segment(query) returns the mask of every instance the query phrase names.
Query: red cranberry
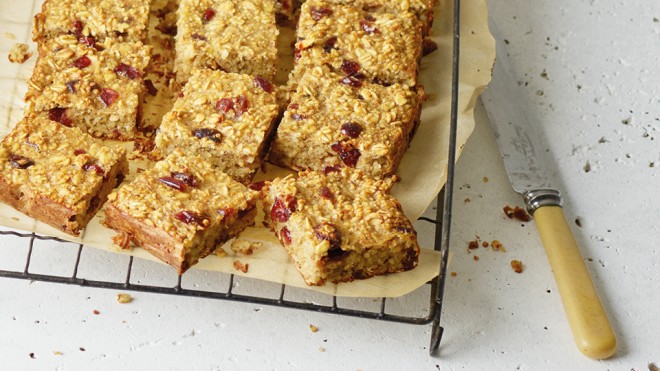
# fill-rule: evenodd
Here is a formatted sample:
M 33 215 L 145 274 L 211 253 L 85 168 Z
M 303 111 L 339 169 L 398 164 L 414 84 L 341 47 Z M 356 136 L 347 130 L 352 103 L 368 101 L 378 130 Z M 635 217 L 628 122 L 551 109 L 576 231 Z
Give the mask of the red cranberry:
M 206 37 L 197 33 L 193 33 L 191 36 L 193 40 L 194 39 L 204 41 L 208 40 L 207 39 Z
M 67 109 L 65 108 L 57 107 L 49 110 L 48 115 L 49 119 L 53 121 L 55 121 L 65 126 L 70 127 L 72 126 L 72 122 L 70 118 L 68 117 L 66 113 Z
M 198 184 L 194 176 L 190 174 L 179 172 L 172 172 L 171 175 L 172 177 L 181 181 L 187 185 L 191 187 L 196 187 L 199 185 Z
M 215 103 L 215 109 L 219 112 L 224 114 L 228 112 L 233 109 L 234 105 L 234 103 L 232 99 L 227 98 L 223 98 L 221 99 Z
M 207 23 L 215 17 L 216 13 L 212 8 L 207 8 L 204 13 L 203 18 L 203 22 L 206 23 Z
M 349 122 L 344 124 L 341 126 L 341 133 L 351 138 L 356 138 L 359 136 L 363 129 L 362 128 L 359 124 L 353 122 Z
M 121 63 L 114 69 L 115 73 L 119 76 L 128 78 L 132 80 L 134 80 L 140 77 L 140 75 L 137 69 L 129 65 L 122 63 Z
M 343 256 L 346 252 L 341 249 L 341 236 L 335 225 L 328 223 L 323 223 L 314 227 L 314 233 L 317 239 L 321 241 L 328 241 L 330 245 L 328 252 L 328 258 L 335 259 Z
M 82 32 L 84 28 L 84 26 L 83 22 L 79 20 L 75 20 L 72 25 L 72 31 L 75 36 L 79 39 L 81 36 L 82 38 Z
M 89 47 L 94 48 L 96 45 L 96 41 L 94 37 L 90 36 L 82 36 L 80 37 L 79 38 L 79 42 Z
M 256 76 L 254 79 L 254 85 L 259 87 L 264 91 L 268 93 L 272 93 L 274 89 L 272 83 L 268 80 L 260 76 Z
M 291 244 L 292 241 L 290 232 L 287 227 L 283 227 L 280 232 L 280 237 L 283 243 L 286 244 Z
M 157 178 L 158 181 L 167 186 L 177 190 L 183 192 L 187 191 L 188 187 L 186 183 L 181 180 L 171 176 L 165 176 L 163 177 Z
M 297 103 L 291 103 L 288 108 L 290 109 L 288 110 L 295 110 L 299 108 L 299 104 Z
M 74 155 L 77 156 L 82 154 L 86 154 L 86 151 L 82 149 L 75 149 L 74 151 Z
M 374 21 L 364 20 L 360 20 L 360 25 L 362 29 L 365 33 L 370 34 L 380 33 L 380 32 L 373 22 Z
M 102 176 L 105 175 L 105 171 L 100 165 L 96 164 L 86 164 L 81 168 L 85 171 L 93 171 L 97 174 Z
M 340 171 L 340 167 L 339 165 L 336 165 L 332 166 L 328 166 L 324 167 L 323 171 L 326 175 L 333 172 L 337 172 Z
M 289 220 L 291 213 L 295 212 L 297 208 L 297 199 L 291 196 L 287 196 L 285 200 L 277 196 L 273 205 L 270 212 L 270 216 L 273 221 L 279 222 L 283 223 Z
M 332 15 L 333 11 L 329 8 L 325 7 L 321 7 L 311 6 L 310 9 L 310 14 L 312 18 L 316 21 L 318 21 L 325 16 L 327 16 Z
M 249 185 L 249 188 L 256 191 L 261 191 L 265 185 L 265 181 L 261 181 L 259 182 L 253 183 Z
M 221 134 L 218 130 L 206 128 L 201 128 L 199 129 L 195 129 L 192 134 L 197 138 L 202 139 L 202 138 L 206 138 L 214 142 L 219 143 L 220 143 L 222 139 L 222 135 Z
M 193 223 L 203 227 L 204 225 L 205 218 L 197 212 L 188 210 L 184 210 L 174 215 L 176 219 L 186 224 L 191 224 Z
M 330 200 L 334 200 L 334 196 L 330 189 L 327 187 L 325 186 L 320 189 L 319 193 L 321 197 Z
M 158 92 L 158 90 L 150 79 L 145 79 L 144 82 L 145 87 L 149 95 L 150 94 L 152 96 L 156 96 Z
M 109 88 L 102 88 L 99 97 L 106 107 L 111 105 L 112 104 L 119 98 L 120 94 L 117 92 Z
M 66 83 L 67 88 L 69 91 L 70 92 L 74 94 L 76 93 L 76 86 L 79 82 L 81 80 L 75 79 L 77 80 L 73 80 Z
M 331 50 L 335 49 L 335 45 L 337 41 L 337 37 L 335 36 L 332 37 L 326 40 L 323 46 L 323 50 L 327 53 L 329 53 L 332 51 Z
M 77 68 L 82 69 L 83 69 L 91 65 L 91 60 L 86 56 L 88 55 L 84 55 L 73 61 L 72 65 Z
M 34 161 L 33 160 L 23 156 L 16 155 L 12 155 L 9 157 L 9 161 L 11 165 L 11 166 L 17 169 L 25 169 L 29 167 L 34 165 Z
M 234 208 L 230 207 L 228 207 L 218 210 L 218 213 L 222 215 L 226 218 L 230 218 L 236 215 L 236 211 Z
M 355 88 L 357 88 L 362 87 L 363 83 L 363 82 L 353 76 L 346 76 L 338 81 L 341 83 Z
M 352 76 L 357 74 L 359 70 L 360 66 L 358 62 L 353 61 L 349 60 L 343 60 L 341 67 L 342 71 L 348 76 Z
M 355 167 L 361 155 L 360 151 L 356 148 L 349 144 L 342 144 L 341 142 L 337 142 L 331 146 L 332 150 L 338 153 L 342 161 L 346 166 L 351 167 Z
M 239 95 L 236 99 L 235 109 L 236 113 L 236 117 L 239 117 L 248 110 L 249 103 L 247 99 L 244 95 Z

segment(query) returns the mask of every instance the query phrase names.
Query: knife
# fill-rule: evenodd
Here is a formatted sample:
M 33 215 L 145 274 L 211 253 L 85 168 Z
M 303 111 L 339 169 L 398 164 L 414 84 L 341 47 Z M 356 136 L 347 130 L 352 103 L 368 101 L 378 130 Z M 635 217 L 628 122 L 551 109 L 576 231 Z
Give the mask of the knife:
M 563 212 L 560 192 L 547 175 L 544 154 L 536 141 L 537 137 L 523 108 L 525 103 L 519 92 L 519 87 L 509 71 L 510 65 L 506 52 L 498 42 L 496 61 L 493 70 L 493 76 L 488 88 L 482 95 L 482 99 L 493 128 L 509 179 L 514 190 L 522 195 L 528 212 L 533 216 L 541 239 L 546 251 L 575 341 L 580 351 L 587 356 L 596 359 L 605 359 L 615 354 L 617 343 L 613 330 L 586 267 L 578 245 L 574 237 Z

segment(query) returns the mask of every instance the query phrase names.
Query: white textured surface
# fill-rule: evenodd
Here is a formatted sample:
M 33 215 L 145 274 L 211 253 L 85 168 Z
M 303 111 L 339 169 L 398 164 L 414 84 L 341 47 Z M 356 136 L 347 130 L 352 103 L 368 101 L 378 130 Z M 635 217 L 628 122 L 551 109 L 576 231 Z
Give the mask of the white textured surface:
M 404 325 L 247 304 L 140 293 L 132 293 L 136 301 L 122 306 L 115 301 L 116 292 L 0 278 L 0 355 L 3 369 L 146 369 L 333 369 L 394 370 L 513 369 L 647 370 L 651 361 L 660 366 L 659 232 L 660 204 L 658 200 L 660 156 L 660 114 L 658 58 L 660 51 L 660 3 L 652 0 L 638 1 L 633 5 L 620 1 L 570 1 L 538 2 L 491 0 L 491 14 L 503 34 L 524 93 L 533 101 L 530 109 L 548 139 L 547 146 L 566 196 L 566 213 L 569 220 L 580 219 L 582 227 L 573 226 L 596 285 L 613 322 L 621 346 L 616 356 L 608 361 L 589 361 L 574 346 L 546 259 L 532 222 L 522 226 L 503 217 L 502 206 L 522 204 L 518 196 L 510 190 L 487 119 L 481 109 L 477 109 L 477 127 L 458 163 L 452 241 L 455 256 L 450 270 L 459 274 L 448 280 L 442 323 L 446 328 L 439 359 L 427 356 L 430 326 Z M 33 263 L 45 271 L 58 273 L 76 249 L 67 245 L 63 250 Z M 7 257 L 23 250 L 25 241 L 2 237 L 0 269 L 16 269 Z M 506 254 L 482 248 L 469 256 L 464 250 L 476 234 L 488 241 L 499 239 L 507 248 Z M 143 263 L 133 277 L 140 282 L 172 281 L 152 263 Z M 83 259 L 89 259 L 110 269 L 122 266 L 115 256 L 83 255 Z M 416 295 L 394 304 L 396 308 L 417 307 L 426 302 L 426 295 Z M 508 267 L 511 259 L 523 260 L 525 271 L 518 276 Z M 50 254 L 54 246 L 39 241 L 34 248 Z M 239 288 L 248 292 L 270 289 L 245 284 Z M 103 270 L 80 272 L 88 277 L 107 275 Z M 422 226 L 421 239 L 431 240 L 430 230 Z M 367 301 L 353 304 L 377 308 L 378 303 Z M 327 304 L 327 298 L 315 296 L 307 298 Z M 312 334 L 308 324 L 318 325 L 319 331 Z

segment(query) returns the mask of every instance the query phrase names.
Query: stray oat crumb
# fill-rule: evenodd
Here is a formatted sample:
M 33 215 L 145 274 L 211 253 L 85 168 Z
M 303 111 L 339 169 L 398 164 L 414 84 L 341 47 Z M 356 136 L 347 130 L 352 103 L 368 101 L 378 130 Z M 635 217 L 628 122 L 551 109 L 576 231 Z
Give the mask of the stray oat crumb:
M 473 258 L 474 261 L 479 261 L 479 256 L 474 255 Z
M 29 45 L 21 43 L 17 43 L 12 46 L 9 52 L 8 58 L 11 63 L 24 63 L 32 56 L 32 52 L 29 51 Z
M 482 178 L 482 180 L 485 184 L 486 183 L 489 181 L 489 178 L 485 176 Z
M 120 293 L 118 294 L 117 295 L 117 302 L 123 304 L 129 303 L 133 301 L 133 297 L 129 294 L 125 293 Z
M 325 352 L 325 348 L 321 347 L 319 347 L 318 351 L 319 349 L 319 352 Z
M 457 272 L 453 271 L 450 273 L 451 277 L 456 277 L 457 276 Z
M 12 40 L 15 40 L 16 38 L 15 34 L 11 32 L 5 32 L 5 38 Z
M 213 254 L 219 257 L 227 257 L 228 255 L 226 251 L 222 248 L 220 247 L 216 249 Z
M 62 355 L 64 354 L 60 351 L 53 351 L 53 355 L 60 356 L 58 355 Z
M 491 243 L 492 250 L 506 252 L 506 250 L 499 240 L 493 240 Z
M 482 243 L 482 247 L 488 247 L 489 245 L 490 244 L 486 241 L 483 241 Z
M 523 265 L 521 261 L 517 260 L 512 260 L 511 262 L 511 266 L 513 270 L 517 273 L 522 273 L 523 269 Z
M 20 219 L 16 217 L 15 217 L 10 218 L 14 221 L 19 221 Z
M 470 203 L 471 202 L 470 198 L 465 198 L 464 201 L 464 203 Z
M 524 222 L 529 222 L 531 218 L 529 214 L 523 209 L 517 206 L 516 205 L 513 209 L 511 206 L 507 205 L 503 208 L 504 213 L 506 214 L 509 219 L 515 219 Z
M 314 325 L 310 324 L 309 326 L 310 330 L 312 333 L 316 333 L 318 331 L 318 327 Z
M 255 249 L 261 247 L 261 243 L 257 242 L 253 242 L 246 240 L 236 238 L 231 245 L 231 250 L 237 253 L 240 253 L 246 255 L 252 255 Z
M 95 315 L 99 315 L 100 313 L 101 312 L 95 309 L 93 311 L 94 316 Z
M 241 263 L 239 260 L 235 260 L 233 263 L 234 268 L 244 273 L 246 273 L 248 272 L 249 264 L 246 263 L 246 264 Z

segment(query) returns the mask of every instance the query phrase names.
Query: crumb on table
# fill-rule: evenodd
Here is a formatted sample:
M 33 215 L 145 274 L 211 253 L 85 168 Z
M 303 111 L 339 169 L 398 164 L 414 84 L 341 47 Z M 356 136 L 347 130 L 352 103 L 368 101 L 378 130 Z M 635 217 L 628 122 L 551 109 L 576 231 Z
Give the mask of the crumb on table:
M 513 270 L 517 273 L 522 273 L 523 269 L 523 265 L 521 261 L 517 260 L 512 260 L 511 262 L 511 266 Z
M 121 293 L 117 294 L 117 302 L 121 304 L 124 304 L 129 303 L 133 301 L 133 297 L 129 294 L 125 293 Z
M 238 260 L 233 261 L 233 265 L 235 269 L 244 273 L 247 273 L 249 268 L 249 264 L 244 264 Z
M 29 49 L 29 45 L 22 43 L 15 43 L 11 48 L 8 55 L 8 58 L 11 63 L 19 63 L 21 64 L 27 61 L 31 57 L 33 53 Z

